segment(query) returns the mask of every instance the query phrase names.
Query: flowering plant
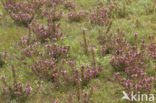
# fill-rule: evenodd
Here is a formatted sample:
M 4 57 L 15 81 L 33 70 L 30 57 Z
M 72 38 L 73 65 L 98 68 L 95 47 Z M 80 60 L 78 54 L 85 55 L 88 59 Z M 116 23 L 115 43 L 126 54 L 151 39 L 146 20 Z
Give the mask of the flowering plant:
M 13 20 L 16 22 L 14 23 L 22 24 L 26 26 L 28 26 L 28 24 L 30 24 L 35 17 L 35 14 L 40 11 L 38 9 L 43 5 L 43 1 L 41 0 L 34 0 L 29 2 L 29 1 L 20 2 L 16 0 L 2 0 L 3 5 L 5 9 Z
M 82 11 L 78 13 L 76 12 L 69 12 L 68 15 L 68 20 L 72 22 L 75 21 L 75 22 L 79 22 L 86 18 L 86 17 L 88 13 L 87 11 Z
M 13 81 L 10 85 L 6 80 L 6 77 L 4 76 L 1 77 L 1 80 L 4 86 L 5 87 L 1 88 L 1 97 L 4 101 L 9 102 L 15 101 L 19 103 L 26 103 L 26 101 L 33 97 L 37 93 L 41 86 L 39 84 L 37 88 L 36 86 L 36 90 L 32 88 L 34 87 L 30 86 L 30 84 L 28 83 L 25 85 L 20 82 L 17 81 L 17 78 L 15 70 L 13 66 L 12 67 L 12 73 Z

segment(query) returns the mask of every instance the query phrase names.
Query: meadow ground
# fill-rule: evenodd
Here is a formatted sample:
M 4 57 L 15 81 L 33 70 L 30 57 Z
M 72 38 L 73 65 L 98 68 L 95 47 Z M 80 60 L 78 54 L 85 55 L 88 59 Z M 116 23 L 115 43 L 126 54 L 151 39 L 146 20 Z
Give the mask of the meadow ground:
M 69 93 L 74 93 L 77 87 L 70 86 L 66 90 L 66 87 L 57 88 L 50 82 L 46 82 L 39 79 L 35 76 L 30 68 L 32 61 L 28 58 L 23 56 L 21 52 L 21 47 L 18 45 L 21 41 L 21 37 L 28 35 L 28 28 L 20 25 L 16 25 L 4 9 L 2 3 L 0 5 L 0 12 L 2 13 L 2 17 L 0 20 L 0 52 L 7 52 L 9 57 L 4 61 L 5 63 L 0 69 L 0 76 L 6 76 L 8 82 L 12 82 L 11 70 L 10 65 L 14 65 L 16 69 L 18 75 L 18 80 L 24 83 L 29 82 L 36 85 L 39 81 L 42 85 L 41 91 L 36 95 L 25 103 L 50 103 L 58 99 L 63 98 L 67 98 Z M 156 37 L 156 7 L 153 0 L 131 0 L 131 3 L 126 3 L 126 11 L 127 15 L 124 17 L 119 17 L 115 15 L 112 19 L 111 17 L 112 25 L 109 32 L 116 33 L 118 28 L 126 33 L 126 39 L 131 43 L 139 42 L 142 39 L 148 40 L 148 36 L 151 34 Z M 83 43 L 83 34 L 82 30 L 85 29 L 86 31 L 86 36 L 89 41 L 89 46 L 95 46 L 95 52 L 99 52 L 100 45 L 97 40 L 99 29 L 105 32 L 107 28 L 106 26 L 102 26 L 91 24 L 89 18 L 85 18 L 85 19 L 79 22 L 70 22 L 68 19 L 68 9 L 63 9 L 64 13 L 62 19 L 58 22 L 61 22 L 61 29 L 64 33 L 65 40 L 63 45 L 70 45 L 70 49 L 69 58 L 76 61 L 77 67 L 80 67 L 82 64 L 87 65 L 92 61 L 92 55 L 86 55 L 83 48 L 82 49 L 81 43 Z M 113 56 L 111 55 L 102 56 L 97 54 L 96 57 L 96 61 L 103 66 L 103 70 L 97 78 L 91 80 L 87 86 L 83 89 L 88 90 L 92 86 L 96 87 L 95 88 L 92 98 L 93 103 L 127 103 L 130 101 L 121 100 L 123 87 L 116 83 L 111 81 L 110 79 L 113 75 L 114 71 L 113 68 L 109 62 Z M 104 3 L 109 0 L 72 0 L 77 3 L 76 11 L 78 12 L 83 10 L 96 9 L 101 1 Z M 151 63 L 147 70 L 147 74 L 151 76 L 156 76 L 156 72 L 152 66 L 155 63 L 151 62 Z M 133 36 L 136 32 L 138 35 L 138 41 L 135 41 Z M 152 89 L 152 93 L 156 93 L 156 87 L 154 83 L 154 88 Z M 120 4 L 123 0 L 115 0 Z M 0 83 L 0 89 L 4 86 Z M 3 102 L 0 97 L 0 103 L 4 103 Z M 64 102 L 59 102 L 62 103 Z

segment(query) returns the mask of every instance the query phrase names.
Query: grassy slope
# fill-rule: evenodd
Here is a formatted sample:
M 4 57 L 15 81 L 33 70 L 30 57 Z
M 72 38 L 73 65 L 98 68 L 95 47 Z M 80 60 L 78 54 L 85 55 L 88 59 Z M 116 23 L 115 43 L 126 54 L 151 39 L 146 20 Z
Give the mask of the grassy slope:
M 14 23 L 4 11 L 2 7 L 2 5 L 0 5 L 0 12 L 3 12 L 3 18 L 0 22 L 0 52 L 5 51 L 9 52 L 9 60 L 7 65 L 6 65 L 2 68 L 0 68 L 0 75 L 6 75 L 9 77 L 10 73 L 8 65 L 14 64 L 17 66 L 19 79 L 23 82 L 31 81 L 35 83 L 37 80 L 32 74 L 30 70 L 28 65 L 24 65 L 23 63 L 27 61 L 28 62 L 27 58 L 20 59 L 21 55 L 18 49 L 14 47 L 15 42 L 18 42 L 23 35 L 27 35 L 28 30 L 24 27 L 14 25 Z M 132 36 L 132 34 L 137 33 L 139 34 L 139 38 L 143 38 L 146 39 L 149 33 L 150 34 L 154 34 L 156 37 L 156 12 L 154 12 L 150 14 L 146 14 L 146 11 L 143 5 L 144 3 L 147 4 L 152 5 L 152 0 L 135 0 L 137 1 L 130 4 L 128 9 L 129 15 L 125 18 L 121 18 L 113 19 L 113 25 L 110 31 L 116 33 L 116 29 L 120 27 L 126 34 L 127 38 L 131 41 L 133 41 Z M 67 17 L 67 11 L 64 12 L 66 12 L 64 16 L 65 16 L 61 21 L 63 22 L 62 23 L 61 27 L 65 34 L 66 38 L 66 44 L 72 45 L 71 54 L 78 64 L 86 63 L 86 64 L 90 62 L 90 57 L 86 56 L 82 50 L 80 46 L 80 41 L 82 41 L 82 29 L 85 28 L 87 29 L 87 37 L 90 41 L 90 45 L 97 45 L 97 41 L 96 41 L 98 30 L 98 28 L 103 28 L 101 29 L 105 30 L 105 27 L 100 27 L 93 25 L 92 25 L 87 21 L 89 20 L 85 20 L 79 23 L 69 23 Z M 116 94 L 118 93 L 118 89 L 121 88 L 121 87 L 108 81 L 108 77 L 112 75 L 112 69 L 108 62 L 109 60 L 109 56 L 105 57 L 101 57 L 97 56 L 97 61 L 101 63 L 105 68 L 101 75 L 98 79 L 93 80 L 89 85 L 94 85 L 95 83 L 97 87 L 94 94 L 93 99 L 97 103 L 125 103 L 119 99 L 123 96 L 119 93 L 120 95 Z M 29 103 L 51 103 L 52 100 L 56 98 L 62 97 L 66 97 L 68 93 L 69 92 L 73 91 L 73 87 L 68 90 L 70 91 L 61 92 L 64 91 L 63 89 L 58 91 L 51 85 L 53 84 L 45 83 L 43 85 L 43 90 L 42 94 L 38 96 L 38 99 L 31 100 L 31 102 Z M 97 0 L 74 0 L 77 2 L 78 8 L 77 6 L 77 11 L 87 9 L 95 8 L 98 4 Z M 136 29 L 136 20 L 137 18 L 140 22 L 140 27 Z M 100 0 L 103 1 L 107 1 L 105 0 Z M 153 75 L 156 75 L 154 72 Z M 1 83 L 0 86 L 1 88 Z

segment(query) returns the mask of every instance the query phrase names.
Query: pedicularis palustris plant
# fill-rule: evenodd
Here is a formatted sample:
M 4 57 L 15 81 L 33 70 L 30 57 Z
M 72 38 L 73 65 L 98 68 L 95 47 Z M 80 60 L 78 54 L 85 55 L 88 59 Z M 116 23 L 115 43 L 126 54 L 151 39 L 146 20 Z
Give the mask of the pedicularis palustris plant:
M 126 41 L 127 45 L 127 48 L 126 46 L 124 47 L 120 47 L 120 49 L 115 52 L 118 54 L 114 54 L 114 56 L 111 61 L 112 66 L 117 69 L 121 68 L 125 68 L 122 70 L 127 70 L 125 69 L 131 66 L 135 66 L 139 68 L 147 68 L 150 60 L 155 60 L 155 49 L 152 49 L 156 46 L 155 45 L 154 39 L 152 39 L 151 43 L 147 44 L 146 42 L 145 44 L 145 40 L 142 40 L 142 42 L 138 44 L 138 43 L 133 46 L 132 46 L 127 42 Z M 137 36 L 136 33 L 134 38 L 137 39 Z M 115 44 L 118 44 L 119 42 L 114 41 Z M 153 36 L 151 37 L 153 38 Z
M 44 3 L 44 1 L 43 0 L 39 0 L 25 1 L 21 2 L 16 0 L 2 0 L 3 5 L 5 9 L 13 20 L 15 21 L 15 23 L 21 24 L 27 26 L 29 25 L 27 24 L 30 24 L 34 18 L 35 18 L 36 14 L 40 14 L 40 12 L 39 8 L 41 8 L 41 7 Z
M 87 17 L 88 12 L 86 11 L 82 11 L 80 12 L 76 13 L 78 12 L 69 12 L 68 15 L 68 20 L 72 22 L 75 22 L 73 21 L 78 22 L 79 22 L 83 20 Z
M 147 44 L 148 50 L 148 52 L 151 58 L 156 62 L 156 44 L 154 36 L 151 35 L 149 36 L 150 44 Z
M 116 1 L 110 2 L 112 1 L 107 1 L 106 5 L 102 3 L 100 3 L 98 7 L 96 8 L 98 9 L 92 10 L 91 9 L 90 21 L 92 24 L 105 25 L 109 25 L 110 21 L 111 22 L 110 18 L 115 17 L 115 18 L 118 17 L 125 17 L 127 15 L 126 12 L 126 2 L 122 1 L 121 3 L 123 4 L 121 5 L 117 2 Z
M 93 103 L 92 98 L 93 93 L 94 91 L 92 86 L 89 90 L 90 91 L 81 90 L 76 94 L 69 94 L 69 97 L 66 101 L 66 103 L 80 103 L 78 102 L 83 103 Z
M 98 76 L 102 69 L 102 66 L 98 65 L 95 60 L 95 56 L 94 49 L 92 52 L 93 60 L 91 64 L 92 65 L 86 66 L 82 65 L 82 67 L 78 69 L 76 66 L 76 63 L 73 61 L 69 61 L 69 62 L 65 60 L 68 54 L 70 46 L 61 47 L 57 44 L 55 43 L 53 44 L 49 44 L 45 45 L 43 52 L 42 51 L 38 51 L 40 47 L 38 46 L 41 44 L 36 44 L 36 47 L 30 46 L 30 49 L 26 52 L 29 56 L 35 63 L 35 65 L 32 65 L 31 68 L 35 75 L 44 80 L 49 81 L 50 81 L 57 84 L 57 86 L 66 85 L 76 85 L 80 88 L 83 86 L 87 85 L 89 81 L 93 79 Z M 60 65 L 59 61 L 62 61 Z M 41 49 L 42 47 L 44 45 L 41 45 Z M 35 58 L 36 56 L 40 58 Z
M 153 84 L 155 80 L 152 76 L 150 77 L 147 75 L 146 70 L 149 66 L 150 60 L 153 61 L 154 61 L 155 57 L 155 49 L 153 49 L 155 44 L 153 36 L 150 36 L 151 40 L 151 42 L 150 44 L 146 44 L 144 39 L 141 43 L 136 43 L 135 45 L 131 46 L 131 45 L 127 40 L 123 39 L 119 35 L 113 39 L 111 39 L 112 44 L 110 45 L 115 45 L 113 46 L 117 47 L 114 51 L 112 48 L 112 55 L 114 56 L 111 60 L 110 62 L 112 66 L 116 72 L 114 76 L 115 76 L 115 81 L 122 85 L 129 94 L 132 90 L 133 91 L 136 93 L 140 92 L 143 93 L 150 93 L 153 87 Z M 109 36 L 104 39 L 105 40 L 109 42 L 108 39 Z M 135 34 L 134 38 L 137 39 L 137 34 Z M 107 44 L 108 46 L 108 43 L 107 42 L 103 43 L 106 45 Z M 120 75 L 120 74 L 124 75 L 124 77 Z
M 53 8 L 47 8 L 44 10 L 43 11 L 41 15 L 45 18 L 46 22 L 46 24 L 40 23 L 36 20 L 33 20 L 35 21 L 31 23 L 29 27 L 30 31 L 31 32 L 32 32 L 36 35 L 35 39 L 40 42 L 42 43 L 46 41 L 47 39 L 50 40 L 57 41 L 55 40 L 60 40 L 62 36 L 63 32 L 60 29 L 60 23 L 57 22 L 61 19 L 63 13 L 62 12 L 61 10 L 57 10 L 55 5 Z
M 18 102 L 19 103 L 26 103 L 26 101 L 30 99 L 35 95 L 36 95 L 39 90 L 41 86 L 42 85 L 39 85 L 35 88 L 30 85 L 30 83 L 24 84 L 18 81 L 17 79 L 17 75 L 14 67 L 12 65 L 12 78 L 13 80 L 10 84 L 7 80 L 5 76 L 2 76 L 1 78 L 2 84 L 5 86 L 1 88 L 1 95 L 0 95 L 2 100 L 8 103 L 10 103 L 14 101 Z
M 53 7 L 51 8 L 48 7 L 43 10 L 42 14 L 47 21 L 45 24 L 41 23 L 40 23 L 36 20 L 33 21 L 29 26 L 29 36 L 27 37 L 22 37 L 22 45 L 23 49 L 22 52 L 31 59 L 34 63 L 31 67 L 35 75 L 44 80 L 54 82 L 59 83 L 60 75 L 60 69 L 58 64 L 60 61 L 62 59 L 67 57 L 70 47 L 71 46 L 63 45 L 63 39 L 62 35 L 63 33 L 60 29 L 60 23 L 58 23 L 58 22 L 62 16 L 62 12 L 61 11 L 57 9 L 56 5 L 55 5 L 57 1 L 53 1 L 52 3 Z
M 27 42 L 28 40 L 23 37 L 22 40 L 23 49 L 23 53 L 32 59 L 34 63 L 35 64 L 31 66 L 32 70 L 33 71 L 35 75 L 44 80 L 49 81 L 55 81 L 60 78 L 58 78 L 58 77 L 60 73 L 60 72 L 59 68 L 58 63 L 62 58 L 66 58 L 70 48 L 69 46 L 64 46 L 57 43 L 56 42 L 52 43 L 47 43 L 49 42 L 42 44 L 44 43 L 36 42 L 32 44 L 27 44 Z
M 65 0 L 45 0 L 46 4 L 48 7 L 62 5 L 60 4 L 64 4 Z
M 88 66 L 82 65 L 81 68 L 77 68 L 76 65 L 76 63 L 72 61 L 67 61 L 69 62 L 64 62 L 61 73 L 62 73 L 63 79 L 65 83 L 70 83 L 71 84 L 79 86 L 77 87 L 80 88 L 87 85 L 89 82 L 91 80 L 97 77 L 98 75 L 99 77 L 99 75 L 102 70 L 103 69 L 101 65 L 95 64 L 95 66 L 93 62 L 89 65 Z M 70 84 L 66 84 L 68 85 Z M 68 68 L 70 69 L 67 69 Z
M 43 10 L 42 15 L 44 17 L 46 17 L 47 21 L 48 22 L 52 22 L 59 21 L 63 15 L 63 14 L 62 10 L 57 10 L 57 8 L 55 7 L 51 8 L 45 8 L 47 9 Z
M 96 9 L 91 11 L 91 14 L 89 18 L 90 18 L 90 21 L 92 24 L 105 25 L 109 24 L 110 20 L 109 18 L 108 9 L 104 7 L 99 7 Z
M 59 27 L 60 27 L 60 26 L 59 22 L 58 24 L 54 22 L 47 24 L 48 25 L 41 24 L 37 22 L 36 22 L 32 24 L 31 27 L 32 32 L 34 33 L 36 37 L 35 38 L 36 40 L 42 43 L 48 40 L 57 41 L 55 40 L 60 40 L 62 36 L 63 32 L 61 31 Z
M 113 55 L 113 56 L 110 62 L 115 72 L 116 72 L 114 76 L 115 76 L 115 81 L 122 85 L 128 93 L 129 92 L 133 91 L 137 93 L 139 92 L 144 93 L 150 93 L 153 87 L 153 84 L 155 80 L 151 75 L 150 78 L 146 72 L 146 69 L 149 67 L 150 61 L 155 62 L 155 57 L 156 53 L 155 48 L 156 45 L 154 40 L 155 40 L 154 36 L 149 36 L 150 43 L 146 43 L 145 39 L 140 42 L 142 43 L 133 43 L 133 45 L 126 40 L 125 33 L 121 31 L 118 29 L 117 33 L 111 34 L 113 33 L 108 33 L 102 34 L 100 31 L 99 34 L 98 40 L 101 45 L 101 52 L 102 56 L 109 54 Z M 134 34 L 134 40 L 137 41 L 138 41 L 138 35 L 136 34 Z
M 61 69 L 58 64 L 58 63 L 62 58 L 66 58 L 68 52 L 70 48 L 69 47 L 69 46 L 62 47 L 55 43 L 56 44 L 47 44 L 45 48 L 45 52 L 41 53 L 43 52 L 39 52 L 38 56 L 39 55 L 41 56 L 40 59 L 36 59 L 32 58 L 35 60 L 35 65 L 32 66 L 32 70 L 36 75 L 42 79 L 49 81 L 57 81 L 57 79 L 59 80 L 60 73 L 60 69 Z
M 121 54 L 119 53 L 123 51 L 122 48 L 124 48 L 124 50 L 127 50 L 127 46 L 129 45 L 125 39 L 124 37 L 125 33 L 119 30 L 121 29 L 118 29 L 118 32 L 113 34 L 114 33 L 109 33 L 109 29 L 111 25 L 110 23 L 107 29 L 105 34 L 102 34 L 100 30 L 99 33 L 99 35 L 97 39 L 98 39 L 100 46 L 101 44 L 100 50 L 101 48 L 101 55 L 104 56 L 108 54 L 112 54 L 116 55 Z
M 49 45 L 49 42 L 45 43 L 36 42 L 35 44 L 27 44 L 27 39 L 23 37 L 22 39 L 22 43 L 25 48 L 23 48 L 23 52 L 33 60 L 35 65 L 32 65 L 31 68 L 35 75 L 44 80 L 49 81 L 50 81 L 57 84 L 57 86 L 66 85 L 72 84 L 77 86 L 80 88 L 83 86 L 87 85 L 89 81 L 93 79 L 98 76 L 102 69 L 102 67 L 96 63 L 95 56 L 95 52 L 93 48 L 92 50 L 92 61 L 91 65 L 87 66 L 83 66 L 79 69 L 77 69 L 76 64 L 74 61 L 67 61 L 66 58 L 68 55 L 68 51 L 69 53 L 70 46 L 60 46 L 62 45 L 55 43 L 57 42 L 51 43 Z M 62 61 L 61 63 L 59 62 Z
M 52 102 L 53 103 L 62 103 L 60 102 L 67 103 L 94 103 L 92 99 L 92 98 L 94 91 L 94 87 L 90 87 L 87 91 L 83 89 L 82 89 L 78 92 L 77 90 L 76 93 L 73 93 L 69 94 L 67 98 L 63 99 L 58 99 Z
M 127 10 L 126 5 L 127 2 L 125 1 L 121 1 L 120 3 L 117 1 L 107 1 L 106 7 L 108 10 L 109 17 L 114 17 L 112 18 L 117 17 L 121 18 L 126 16 L 127 15 L 127 11 L 125 10 Z
M 64 2 L 64 7 L 69 10 L 77 8 L 76 7 L 76 3 L 71 1 L 68 1 L 68 0 Z

